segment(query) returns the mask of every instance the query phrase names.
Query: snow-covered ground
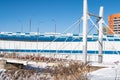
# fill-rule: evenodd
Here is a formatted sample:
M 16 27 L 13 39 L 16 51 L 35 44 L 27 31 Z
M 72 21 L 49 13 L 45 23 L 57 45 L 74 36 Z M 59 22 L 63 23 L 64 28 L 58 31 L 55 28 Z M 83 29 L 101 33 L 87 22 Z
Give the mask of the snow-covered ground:
M 104 68 L 94 71 L 90 73 L 89 72 L 88 78 L 89 76 L 89 80 L 120 80 L 120 65 L 118 64 L 119 65 L 114 65 L 114 67 Z
M 107 67 L 108 68 L 104 68 L 91 72 L 91 74 L 90 72 L 88 76 L 89 80 L 120 80 L 120 55 L 112 54 L 104 54 L 103 57 L 103 63 L 99 64 L 101 63 L 97 63 L 98 61 L 98 55 L 96 54 L 97 55 L 93 54 L 95 55 L 90 54 L 92 55 L 88 55 L 88 61 L 90 62 L 91 66 Z M 82 60 L 83 56 L 82 54 L 76 55 L 78 54 L 58 54 L 54 55 L 50 54 L 52 55 L 48 54 L 44 54 L 44 56 L 42 53 L 42 56 L 48 57 L 59 58 L 71 60 L 71 59 L 74 60 Z M 11 59 L 7 58 L 6 60 L 9 62 L 18 63 L 23 63 L 25 65 L 26 63 L 30 65 L 33 65 L 44 68 L 45 67 L 49 65 L 55 65 L 51 63 L 48 64 L 48 63 L 32 61 L 21 61 L 23 60 L 19 61 L 21 60 Z M 1 59 L 3 59 L 2 57 Z

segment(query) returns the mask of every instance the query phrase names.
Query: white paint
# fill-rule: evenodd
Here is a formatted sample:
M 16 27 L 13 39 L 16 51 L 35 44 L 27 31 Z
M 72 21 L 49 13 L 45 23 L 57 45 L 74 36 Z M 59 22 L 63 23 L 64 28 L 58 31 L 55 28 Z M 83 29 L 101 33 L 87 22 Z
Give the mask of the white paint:
M 88 12 L 87 8 L 88 10 L 87 5 L 87 0 L 83 0 L 83 55 L 84 53 L 83 57 L 84 59 L 83 60 L 86 64 L 87 60 L 87 34 L 88 30 L 87 32 L 88 28 L 87 30 L 88 26 L 88 21 L 87 23 L 88 19 Z
M 99 49 L 98 47 L 99 54 L 98 55 L 98 62 L 101 63 L 102 63 L 103 59 L 102 60 L 103 55 L 102 57 L 103 52 L 102 54 L 103 48 L 103 39 L 102 41 L 103 37 L 103 7 L 100 7 L 100 11 L 99 15 L 100 19 L 98 23 L 99 25 L 99 38 L 98 42 L 99 46 L 98 45 Z
M 89 73 L 89 79 L 92 80 L 120 80 L 120 66 L 116 66 L 118 67 L 110 68 L 106 68 L 100 69 L 96 71 L 92 71 L 94 72 Z
M 10 41 L 0 40 L 0 49 L 29 49 L 33 50 L 32 49 L 36 50 L 37 48 L 37 43 L 38 45 L 38 49 L 41 50 L 57 50 L 55 49 L 60 50 L 82 50 L 82 44 L 84 43 L 80 42 L 37 42 L 39 43 L 33 42 L 18 41 Z M 103 50 L 110 51 L 108 50 L 113 51 L 111 50 L 115 51 L 113 50 L 119 51 L 120 49 L 120 42 L 116 41 L 108 41 L 110 42 L 106 41 L 103 41 Z M 87 48 L 89 49 L 87 50 L 94 50 L 92 51 L 96 50 L 97 52 L 98 48 L 98 42 L 88 42 Z M 57 49 L 56 47 L 57 44 Z

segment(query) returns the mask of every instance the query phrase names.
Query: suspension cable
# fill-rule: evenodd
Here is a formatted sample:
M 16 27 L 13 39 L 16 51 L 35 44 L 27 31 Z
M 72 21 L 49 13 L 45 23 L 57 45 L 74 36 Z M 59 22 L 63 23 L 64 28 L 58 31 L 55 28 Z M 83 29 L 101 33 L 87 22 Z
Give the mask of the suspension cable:
M 93 22 L 91 18 L 89 18 L 92 24 L 95 25 L 96 29 L 98 30 L 98 29 L 97 25 Z M 106 38 L 107 42 L 109 42 L 108 37 L 107 39 L 107 35 L 106 37 L 102 32 L 102 35 Z M 118 54 L 119 54 L 119 53 L 115 47 L 110 43 L 111 46 L 115 49 Z
M 69 27 L 64 31 L 62 32 L 64 33 L 74 26 L 75 25 L 80 21 L 82 21 L 82 17 L 80 20 L 78 20 Z M 57 37 L 47 45 L 44 47 L 43 46 L 43 50 L 42 48 L 39 52 L 42 52 L 40 51 L 44 50 L 45 47 L 46 48 L 50 45 L 56 40 L 60 37 Z M 60 35 L 62 35 L 61 33 Z

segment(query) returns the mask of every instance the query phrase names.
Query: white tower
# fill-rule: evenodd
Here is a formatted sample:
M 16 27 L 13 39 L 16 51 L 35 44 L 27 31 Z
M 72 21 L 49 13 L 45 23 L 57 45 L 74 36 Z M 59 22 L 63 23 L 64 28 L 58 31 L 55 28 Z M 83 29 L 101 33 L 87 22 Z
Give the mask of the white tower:
M 83 0 L 83 59 L 86 64 L 87 60 L 87 38 L 88 24 L 88 12 L 87 8 L 88 10 L 87 5 L 87 0 Z
M 100 10 L 99 15 L 100 19 L 98 23 L 99 25 L 99 41 L 98 39 L 99 44 L 98 48 L 99 52 L 98 57 L 98 63 L 102 63 L 103 59 L 102 50 L 103 52 L 103 39 L 102 41 L 103 37 L 103 7 L 100 7 Z

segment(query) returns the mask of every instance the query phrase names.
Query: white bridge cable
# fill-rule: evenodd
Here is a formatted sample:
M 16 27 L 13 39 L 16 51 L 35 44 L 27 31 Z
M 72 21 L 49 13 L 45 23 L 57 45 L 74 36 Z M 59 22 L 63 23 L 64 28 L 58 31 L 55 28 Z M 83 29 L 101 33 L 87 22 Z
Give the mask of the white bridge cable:
M 109 29 L 115 34 L 115 33 L 110 27 L 106 27 Z M 105 22 L 104 20 L 104 25 L 107 26 L 108 26 Z M 120 37 L 116 36 L 114 37 L 118 37 L 116 38 L 120 39 Z M 116 50 L 118 51 L 117 48 Z
M 90 27 L 90 29 L 88 33 L 87 34 L 89 34 L 89 32 L 93 29 L 95 25 L 92 24 Z M 72 52 L 72 51 L 78 47 L 81 43 L 77 44 L 72 50 L 71 48 L 71 54 Z M 67 45 L 70 45 L 72 43 L 66 43 L 68 44 L 63 43 L 66 44 L 63 46 L 62 44 L 63 47 L 61 49 L 62 49 Z M 77 38 L 74 38 L 71 42 L 75 40 Z M 79 24 L 81 22 L 80 20 Z M 60 50 L 60 48 L 59 49 L 57 50 Z M 79 36 L 78 37 L 79 39 Z M 82 40 L 82 39 L 81 38 L 81 40 Z
M 49 47 L 54 41 L 57 40 L 59 37 L 57 37 L 54 40 L 47 45 L 45 47 L 43 46 L 43 49 L 40 49 L 40 51 L 38 51 L 38 53 L 42 52 L 42 50 L 45 50 L 45 48 Z M 69 27 L 63 33 L 64 33 L 70 29 L 75 26 L 74 25 L 76 25 L 78 22 L 82 21 L 82 18 L 80 20 L 78 20 Z M 28 60 L 27 62 L 29 62 L 31 59 Z M 51 57 L 50 55 L 49 57 Z M 61 35 L 61 34 L 60 34 Z M 60 36 L 61 37 L 61 36 Z M 44 43 L 43 43 L 44 44 Z
M 71 40 L 71 41 L 66 44 L 64 42 L 66 42 L 69 37 L 67 37 L 65 41 L 64 40 L 63 45 L 62 43 L 59 48 L 56 50 L 63 50 L 61 49 L 65 48 L 65 46 L 72 44 L 70 42 L 72 42 L 77 38 L 73 38 L 73 40 Z M 73 30 L 70 32 L 73 33 L 76 29 L 78 27 L 75 26 Z M 81 21 L 80 20 L 80 22 L 81 22 Z M 78 35 L 78 37 L 79 37 L 79 36 Z M 72 51 L 71 50 L 71 52 L 72 52 Z
M 115 33 L 110 27 L 106 27 L 109 29 L 115 34 Z M 108 26 L 105 22 L 104 20 L 104 25 L 107 26 Z M 116 38 L 120 39 L 120 37 L 116 36 L 114 37 L 118 37 Z M 118 53 L 119 53 L 117 49 L 115 48 Z M 114 46 L 113 47 L 114 49 Z
M 99 30 L 97 26 L 93 21 L 90 17 L 90 19 L 91 23 L 95 25 L 96 29 Z M 102 33 L 103 36 L 107 38 L 105 39 L 109 42 L 108 38 L 106 37 L 108 36 L 106 36 Z M 111 43 L 110 45 L 114 47 Z
M 64 31 L 59 35 L 61 35 L 66 32 L 73 27 L 74 27 L 74 24 L 75 26 L 78 22 L 82 21 L 82 18 L 79 19 L 81 20 L 78 20 L 69 27 Z M 50 45 L 56 40 L 62 36 L 58 36 L 60 37 L 57 37 L 47 45 L 44 47 L 42 48 L 44 49 L 40 49 L 39 53 Z
M 111 30 L 109 31 L 113 31 L 111 32 L 115 34 L 115 33 L 110 27 L 106 27 L 109 29 Z M 104 25 L 107 26 L 108 26 L 105 22 L 104 20 Z M 119 38 L 120 40 L 120 37 L 118 37 Z M 117 36 L 116 35 L 116 37 L 117 37 Z
M 71 42 L 73 42 L 76 38 L 73 38 L 72 40 L 66 44 L 64 43 L 64 46 L 62 46 L 62 49 L 60 45 L 59 49 L 56 50 L 61 50 L 66 47 L 66 46 L 71 45 L 71 49 L 70 50 L 71 53 L 70 54 L 67 54 L 66 58 L 68 58 L 68 60 L 71 54 L 71 55 L 73 50 L 75 49 L 81 44 L 80 42 L 77 45 L 72 48 L 72 43 Z M 77 37 L 80 40 L 79 36 Z M 77 27 L 76 27 L 77 28 Z M 74 30 L 75 30 L 75 29 Z M 64 42 L 65 42 L 65 41 Z M 58 53 L 59 54 L 59 53 Z
M 90 28 L 87 34 L 88 34 L 93 30 L 95 25 L 92 24 L 90 27 Z
M 92 24 L 90 27 L 90 29 L 87 34 L 89 34 L 92 29 L 93 29 L 95 25 Z M 76 45 L 71 51 L 72 51 L 78 47 L 81 43 L 80 43 Z M 82 37 L 81 42 L 83 39 Z
M 58 49 L 59 50 L 61 49 L 59 48 L 63 49 L 66 45 L 69 44 L 68 45 L 72 43 L 68 43 L 66 44 L 64 42 L 66 42 L 66 41 L 68 38 L 63 42 L 63 45 L 62 43 L 61 45 Z M 93 29 L 95 25 L 92 24 L 90 27 L 90 29 L 88 33 L 87 34 L 89 34 L 89 32 Z M 79 44 L 78 45 L 74 47 L 71 51 L 72 52 L 75 48 L 76 50 L 76 48 Z M 75 40 L 77 38 L 74 38 L 71 42 Z M 62 46 L 64 47 L 62 48 L 61 47 L 61 46 Z M 81 22 L 80 20 L 79 24 Z M 63 46 L 64 45 L 65 44 L 65 46 Z M 77 28 L 77 27 L 76 26 L 76 28 Z M 75 28 L 74 29 L 75 31 Z M 72 32 L 73 32 L 73 31 L 72 30 Z M 79 36 L 78 37 L 79 39 Z M 81 40 L 82 40 L 82 39 L 81 38 Z
M 71 54 L 74 49 L 76 49 L 82 43 L 78 44 L 76 46 L 75 45 L 73 49 L 71 49 Z M 60 48 L 63 49 L 66 45 L 70 45 L 71 43 L 68 43 L 66 44 L 64 43 L 63 45 L 61 44 L 63 47 L 61 48 L 61 45 L 60 48 L 58 50 L 60 50 Z M 94 28 L 95 25 L 93 25 L 93 24 L 90 26 L 90 29 L 89 32 L 87 34 L 89 34 L 89 32 Z M 74 41 L 76 38 L 74 38 L 71 42 Z M 79 36 L 78 36 L 79 39 Z M 79 23 L 80 23 L 81 21 Z M 75 28 L 74 28 L 75 29 Z M 81 40 L 82 40 L 82 39 Z M 63 45 L 64 45 L 64 46 Z
M 99 30 L 97 26 L 92 20 L 90 17 L 89 19 L 94 26 L 95 24 L 96 29 Z M 118 54 L 120 54 L 117 49 L 113 46 L 114 45 L 110 43 L 111 46 L 115 49 Z M 109 42 L 108 37 L 107 39 L 107 35 L 106 37 L 102 32 L 102 35 L 106 38 L 107 42 Z
M 68 42 L 67 43 L 67 44 L 64 43 L 68 40 L 69 36 L 65 39 L 65 41 L 59 46 L 60 47 L 56 49 L 56 54 L 57 52 L 59 55 L 58 51 L 64 49 L 62 48 L 66 48 L 64 47 L 71 44 L 70 42 L 74 41 L 76 39 L 75 37 L 72 41 Z M 77 27 L 74 25 L 75 26 L 71 32 L 72 34 L 76 29 Z M 73 51 L 71 48 L 71 53 Z M 79 22 L 81 22 L 80 20 Z M 64 53 L 64 52 L 63 51 L 63 53 Z

